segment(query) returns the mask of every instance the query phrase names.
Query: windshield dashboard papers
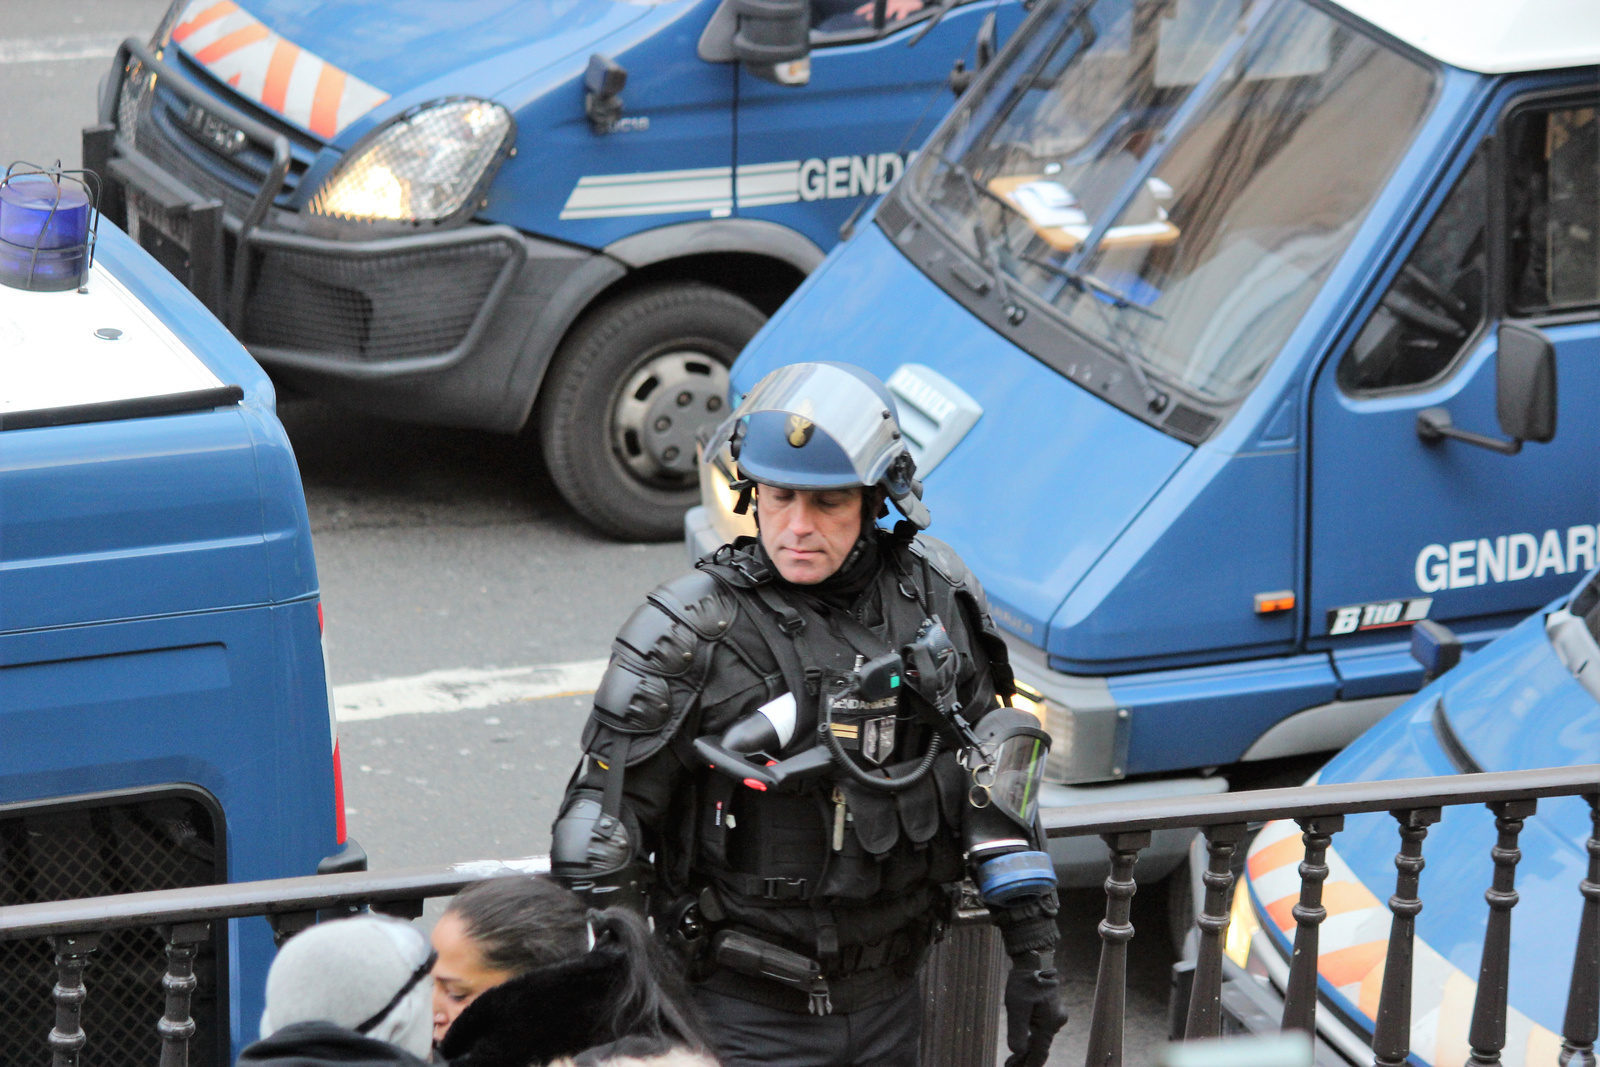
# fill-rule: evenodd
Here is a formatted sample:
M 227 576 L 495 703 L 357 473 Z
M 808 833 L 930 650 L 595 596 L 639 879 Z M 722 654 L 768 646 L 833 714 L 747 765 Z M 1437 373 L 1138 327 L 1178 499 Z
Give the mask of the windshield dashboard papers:
M 1037 234 L 1058 251 L 1071 252 L 1090 235 L 1093 225 L 1079 198 L 1069 189 L 1055 181 L 1035 175 L 1017 175 L 993 178 L 988 184 L 990 191 L 1012 203 L 1026 217 Z M 1170 221 L 1159 201 L 1171 198 L 1172 192 L 1165 182 L 1153 177 L 1143 183 L 1122 215 L 1123 221 L 1107 230 L 1100 243 L 1105 246 L 1165 244 L 1177 239 L 1180 231 Z
M 238 386 L 224 384 L 165 324 L 102 266 L 96 264 L 86 291 L 31 293 L 0 286 L 0 429 L 7 430 L 163 414 L 235 403 L 244 395 Z
M 1027 182 L 1014 188 L 1010 197 L 1035 225 L 1046 227 L 1082 227 L 1087 232 L 1088 219 L 1072 192 L 1055 182 L 1046 180 L 1037 180 Z

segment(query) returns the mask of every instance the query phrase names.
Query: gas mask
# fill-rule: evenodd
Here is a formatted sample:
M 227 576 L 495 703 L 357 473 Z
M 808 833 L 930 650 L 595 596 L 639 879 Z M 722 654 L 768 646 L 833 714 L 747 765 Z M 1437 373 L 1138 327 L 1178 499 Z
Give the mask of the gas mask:
M 989 712 L 974 728 L 976 745 L 962 753 L 971 778 L 963 827 L 963 842 L 982 901 L 1003 906 L 1053 890 L 1056 880 L 1049 854 L 1034 848 L 1039 795 L 1050 739 L 1035 718 L 1015 709 L 1003 707 Z

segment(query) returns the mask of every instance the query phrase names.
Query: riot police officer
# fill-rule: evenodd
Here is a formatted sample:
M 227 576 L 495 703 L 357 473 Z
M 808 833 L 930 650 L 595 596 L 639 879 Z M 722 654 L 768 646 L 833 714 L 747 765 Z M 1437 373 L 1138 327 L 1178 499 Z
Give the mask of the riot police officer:
M 553 830 L 552 872 L 597 904 L 627 901 L 649 910 L 660 932 L 684 948 L 696 994 L 724 1063 L 794 1065 L 917 1064 L 921 1009 L 915 973 L 950 911 L 957 884 L 972 875 L 1015 964 L 1005 993 L 1011 1065 L 1041 1065 L 1066 1015 L 1049 955 L 1058 937 L 1053 870 L 1043 849 L 1034 805 L 1048 739 L 1032 718 L 1008 707 L 1011 673 L 979 584 L 949 547 L 920 533 L 929 518 L 888 389 L 861 369 L 836 362 L 784 366 L 761 380 L 707 445 L 709 456 L 726 447 L 737 460 L 742 509 L 753 500 L 759 537 L 738 539 L 698 562 L 695 571 L 655 589 L 619 632 L 583 738 L 584 752 Z M 877 526 L 891 502 L 904 517 L 891 532 Z

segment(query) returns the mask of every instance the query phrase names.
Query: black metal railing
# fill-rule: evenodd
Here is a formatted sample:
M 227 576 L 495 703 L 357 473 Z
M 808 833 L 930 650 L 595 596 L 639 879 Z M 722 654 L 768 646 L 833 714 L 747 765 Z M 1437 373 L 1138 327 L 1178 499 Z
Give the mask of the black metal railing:
M 1490 909 L 1470 1030 L 1471 1065 L 1498 1064 L 1505 1043 L 1512 909 L 1517 902 L 1514 879 L 1520 831 L 1541 798 L 1582 795 L 1590 809 L 1587 877 L 1572 889 L 1583 898 L 1562 1040 L 1561 1064 L 1596 1065 L 1594 1046 L 1600 1024 L 1600 765 L 1251 791 L 1205 797 L 1106 804 L 1052 810 L 1046 817 L 1050 837 L 1100 835 L 1111 852 L 1100 964 L 1090 1024 L 1088 1065 L 1112 1067 L 1122 1064 L 1124 981 L 1132 929 L 1128 919 L 1135 861 L 1155 830 L 1196 827 L 1205 838 L 1204 901 L 1196 918 L 1198 946 L 1182 1039 L 1217 1038 L 1222 1032 L 1223 945 L 1229 921 L 1238 850 L 1253 827 L 1271 820 L 1294 819 L 1302 830 L 1301 893 L 1292 911 L 1296 929 L 1280 1027 L 1315 1032 L 1319 926 L 1328 914 L 1320 901 L 1328 848 L 1350 814 L 1388 811 L 1398 823 L 1395 889 L 1388 902 L 1392 918 L 1372 1040 L 1374 1067 L 1400 1067 L 1410 1056 L 1411 980 L 1424 839 L 1446 805 L 1486 804 L 1495 815 L 1498 838 L 1488 857 L 1493 868 L 1485 898 Z
M 1559 1062 L 1592 1065 L 1600 1017 L 1600 765 L 1246 792 L 1209 797 L 1089 805 L 1047 813 L 1050 837 L 1100 835 L 1111 853 L 1086 1063 L 1099 1067 L 1121 1065 L 1135 862 L 1155 830 L 1195 827 L 1205 838 L 1204 901 L 1197 916 L 1198 948 L 1183 1040 L 1214 1038 L 1222 1033 L 1223 948 L 1235 879 L 1235 856 L 1254 826 L 1275 819 L 1294 819 L 1302 829 L 1301 893 L 1292 912 L 1297 929 L 1281 1017 L 1284 1030 L 1315 1030 L 1318 928 L 1327 914 L 1320 900 L 1330 842 L 1350 813 L 1390 812 L 1399 824 L 1395 891 L 1389 902 L 1393 917 L 1372 1044 L 1374 1065 L 1403 1064 L 1410 1052 L 1410 981 L 1423 842 L 1445 805 L 1488 804 L 1497 827 L 1486 896 L 1490 913 L 1470 1034 L 1473 1064 L 1497 1064 L 1505 1039 L 1510 942 L 1518 836 L 1540 798 L 1581 795 L 1591 807 L 1588 876 L 1574 889 L 1583 900 Z M 97 942 L 106 930 L 155 928 L 166 943 L 167 967 L 159 988 L 150 990 L 152 1048 L 159 1047 L 160 1067 L 186 1067 L 194 1028 L 189 1001 L 195 990 L 194 955 L 216 921 L 266 915 L 280 941 L 328 914 L 364 907 L 407 918 L 420 916 L 425 899 L 450 895 L 469 882 L 497 873 L 492 863 L 376 873 L 358 872 L 0 907 L 0 942 L 47 936 L 56 949 L 55 1028 L 42 1040 L 57 1067 L 75 1067 L 87 1039 L 79 1020 Z M 930 967 L 928 1065 L 986 1063 L 998 1040 L 997 1014 L 1004 971 L 993 933 L 972 910 L 957 937 L 946 941 Z M 509 862 L 518 871 L 542 870 L 543 858 Z

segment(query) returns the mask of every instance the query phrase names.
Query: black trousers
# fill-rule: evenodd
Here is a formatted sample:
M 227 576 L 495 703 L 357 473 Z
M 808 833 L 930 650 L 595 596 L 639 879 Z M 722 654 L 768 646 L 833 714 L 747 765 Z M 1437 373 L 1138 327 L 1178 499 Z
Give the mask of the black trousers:
M 700 987 L 693 994 L 707 1021 L 715 1053 L 726 1067 L 918 1067 L 922 1007 L 919 983 L 911 980 L 903 991 L 889 1000 L 852 1012 L 820 1015 L 799 1014 L 768 1007 Z

